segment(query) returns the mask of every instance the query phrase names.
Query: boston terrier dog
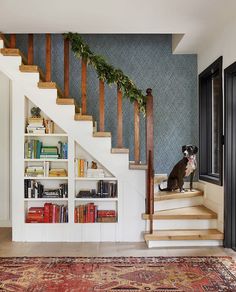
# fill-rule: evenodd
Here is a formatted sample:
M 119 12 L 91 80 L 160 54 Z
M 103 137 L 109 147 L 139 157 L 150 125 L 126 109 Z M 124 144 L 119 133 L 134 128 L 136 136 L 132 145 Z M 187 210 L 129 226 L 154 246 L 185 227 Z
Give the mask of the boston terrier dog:
M 190 175 L 190 191 L 192 191 L 192 187 L 194 174 L 197 166 L 196 155 L 198 151 L 198 147 L 191 145 L 184 145 L 183 147 L 182 145 L 182 150 L 184 157 L 175 165 L 167 179 L 167 188 L 161 189 L 160 184 L 159 186 L 159 190 L 162 191 L 171 191 L 175 190 L 179 188 L 179 192 L 184 192 L 183 186 L 184 184 L 184 177 L 186 177 Z

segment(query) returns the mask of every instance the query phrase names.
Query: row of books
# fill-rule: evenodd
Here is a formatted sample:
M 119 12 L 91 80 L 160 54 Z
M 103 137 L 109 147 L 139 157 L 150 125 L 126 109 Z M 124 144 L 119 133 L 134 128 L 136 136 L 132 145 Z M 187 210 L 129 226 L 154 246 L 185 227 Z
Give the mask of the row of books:
M 26 215 L 26 223 L 67 223 L 68 221 L 68 207 L 64 205 L 59 205 L 50 203 L 46 203 L 45 202 L 44 207 L 30 207 Z
M 58 146 L 44 146 L 43 144 L 40 140 L 32 139 L 33 140 L 25 141 L 25 158 L 28 159 L 44 159 L 48 158 L 53 159 L 67 159 L 68 157 L 68 143 L 64 143 L 60 141 L 58 142 Z
M 93 203 L 87 203 L 89 204 L 81 205 L 75 207 L 74 216 L 75 223 L 86 223 L 105 222 L 116 222 L 117 220 L 117 215 L 115 210 L 98 210 L 98 206 Z
M 32 117 L 28 118 L 28 124 L 26 129 L 27 133 L 34 134 L 49 134 L 54 133 L 54 123 L 52 120 L 46 119 L 39 117 Z
M 28 177 L 67 177 L 67 171 L 63 168 L 53 168 L 49 169 L 49 162 L 45 162 L 44 166 L 29 166 L 25 168 L 25 176 Z
M 45 189 L 43 184 L 34 180 L 29 179 L 25 179 L 24 184 L 24 197 L 27 198 L 36 198 L 34 199 L 41 198 L 68 198 L 68 185 L 67 183 L 59 184 L 59 188 L 49 189 Z
M 112 182 L 100 180 L 100 181 L 97 182 L 97 191 L 96 189 L 86 190 L 81 190 L 77 193 L 76 198 L 117 198 L 117 182 Z

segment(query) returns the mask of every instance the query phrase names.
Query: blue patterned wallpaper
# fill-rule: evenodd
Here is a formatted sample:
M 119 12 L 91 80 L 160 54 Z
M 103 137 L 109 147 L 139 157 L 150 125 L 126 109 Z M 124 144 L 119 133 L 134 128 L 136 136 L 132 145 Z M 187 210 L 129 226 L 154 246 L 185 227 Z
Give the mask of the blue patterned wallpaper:
M 83 35 L 84 38 L 95 53 L 105 56 L 108 61 L 115 66 L 121 69 L 136 83 L 138 87 L 144 90 L 149 87 L 153 88 L 154 104 L 154 116 L 155 120 L 154 127 L 155 136 L 154 140 L 155 148 L 155 173 L 168 173 L 176 162 L 182 157 L 181 152 L 181 146 L 190 143 L 198 145 L 198 113 L 197 90 L 197 55 L 173 55 L 171 51 L 171 35 L 115 35 L 91 34 L 89 35 Z M 52 35 L 52 80 L 57 82 L 59 86 L 63 89 L 63 48 L 64 50 L 62 35 Z M 106 104 L 105 115 L 105 129 L 112 132 L 113 136 L 112 145 L 116 146 L 116 87 L 105 86 L 105 100 Z M 99 94 L 98 89 L 98 80 L 93 69 L 89 66 L 88 73 L 87 93 L 88 99 L 88 114 L 92 114 L 98 121 L 98 98 Z M 123 103 L 124 120 L 123 124 L 124 134 L 124 146 L 130 148 L 130 160 L 133 160 L 133 106 L 125 99 Z M 81 81 L 81 67 L 80 62 L 71 52 L 70 59 L 70 95 L 76 98 L 80 104 L 81 89 L 80 87 Z M 45 69 L 45 35 L 35 35 L 35 64 L 40 65 L 43 70 Z M 145 159 L 145 125 L 143 117 L 141 120 L 141 155 L 143 162 Z M 27 41 L 27 35 L 17 35 L 17 46 L 26 53 Z

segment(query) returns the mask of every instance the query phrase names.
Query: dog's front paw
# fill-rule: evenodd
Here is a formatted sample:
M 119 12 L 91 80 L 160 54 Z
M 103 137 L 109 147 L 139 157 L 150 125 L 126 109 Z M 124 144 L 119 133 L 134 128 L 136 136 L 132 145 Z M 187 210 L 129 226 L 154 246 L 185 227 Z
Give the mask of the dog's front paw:
M 194 189 L 190 189 L 190 192 L 194 192 L 195 190 Z
M 179 193 L 185 193 L 185 190 L 183 189 L 179 191 L 181 192 Z

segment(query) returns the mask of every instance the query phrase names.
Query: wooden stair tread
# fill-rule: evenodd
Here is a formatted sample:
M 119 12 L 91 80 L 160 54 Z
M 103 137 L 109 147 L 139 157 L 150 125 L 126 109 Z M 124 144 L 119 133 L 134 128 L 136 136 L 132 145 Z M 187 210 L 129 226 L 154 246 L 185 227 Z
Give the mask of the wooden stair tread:
M 217 219 L 217 214 L 211 210 L 202 205 L 197 206 L 187 207 L 182 208 L 167 210 L 162 211 L 158 211 L 153 214 L 153 219 L 165 220 L 182 219 Z M 149 220 L 150 216 L 149 214 L 144 214 L 143 213 L 142 218 L 146 220 Z
M 138 164 L 133 162 L 130 162 L 129 165 L 129 169 L 134 170 L 146 170 L 148 169 L 148 165 L 146 164 L 141 164 L 143 163 Z
M 75 120 L 78 121 L 93 121 L 93 117 L 90 115 L 84 115 L 76 113 L 74 117 Z
M 116 154 L 129 154 L 129 149 L 127 148 L 112 148 L 111 151 L 111 153 Z
M 111 137 L 111 132 L 94 132 L 93 135 L 95 137 Z
M 151 241 L 151 240 L 155 241 L 162 240 L 222 240 L 224 236 L 223 237 L 223 233 L 216 229 L 204 229 L 200 230 L 166 230 L 154 231 L 153 234 L 145 233 L 144 238 L 147 241 Z
M 191 191 L 189 190 L 184 193 L 176 192 L 157 192 L 155 195 L 154 199 L 155 201 L 159 201 L 175 199 L 179 199 L 190 198 L 199 196 L 203 196 L 203 191 L 199 190 L 195 190 Z
M 1 49 L 0 50 L 1 54 L 5 56 L 20 56 L 20 50 L 15 48 L 3 48 Z
M 58 97 L 56 101 L 57 104 L 60 105 L 74 105 L 74 99 L 72 98 L 64 98 Z
M 42 81 L 38 82 L 38 87 L 41 89 L 57 89 L 56 84 L 55 82 L 40 82 Z
M 19 69 L 21 72 L 32 73 L 39 73 L 39 70 L 37 65 L 21 65 L 20 64 Z

